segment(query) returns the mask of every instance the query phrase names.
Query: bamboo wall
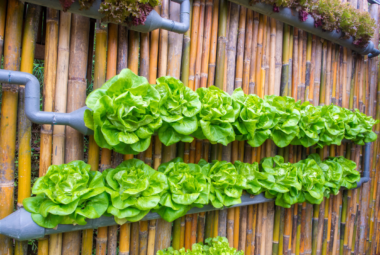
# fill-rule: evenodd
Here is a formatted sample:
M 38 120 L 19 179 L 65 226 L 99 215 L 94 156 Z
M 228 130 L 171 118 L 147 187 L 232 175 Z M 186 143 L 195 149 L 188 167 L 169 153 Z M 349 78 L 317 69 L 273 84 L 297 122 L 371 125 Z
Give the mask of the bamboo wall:
M 230 93 L 241 86 L 246 93 L 254 93 L 260 96 L 273 94 L 289 96 L 318 105 L 333 103 L 351 109 L 357 108 L 379 120 L 380 84 L 378 80 L 378 60 L 356 55 L 337 45 L 224 0 L 192 0 L 191 29 L 183 35 L 157 30 L 147 34 L 141 34 L 116 25 L 104 25 L 80 16 L 42 8 L 14 0 L 0 0 L 0 55 L 4 55 L 4 69 L 32 72 L 34 58 L 42 54 L 45 65 L 43 96 L 44 111 L 70 112 L 85 105 L 86 89 L 91 83 L 94 90 L 126 67 L 154 82 L 157 77 L 169 75 L 179 78 L 192 89 L 215 85 Z M 38 254 L 90 254 L 151 255 L 168 246 L 190 248 L 192 244 L 217 235 L 227 237 L 231 245 L 250 254 L 380 254 L 380 182 L 379 142 L 374 142 L 371 149 L 371 180 L 359 189 L 344 191 L 323 201 L 321 205 L 297 204 L 289 209 L 274 206 L 274 202 L 185 216 L 172 223 L 159 220 L 54 235 L 38 240 Z M 31 123 L 27 120 L 23 111 L 24 88 L 2 83 L 2 95 L 0 137 L 0 219 L 13 212 L 14 206 L 22 208 L 22 200 L 30 195 L 31 156 L 30 151 Z M 186 162 L 197 163 L 200 159 L 254 162 L 268 156 L 281 155 L 289 162 L 297 162 L 315 150 L 296 146 L 277 149 L 270 140 L 258 148 L 252 148 L 243 142 L 235 142 L 225 147 L 198 140 L 190 144 L 179 144 L 166 147 L 156 138 L 147 151 L 137 156 L 156 169 L 160 164 L 180 155 Z M 44 175 L 49 165 L 58 164 L 84 158 L 84 137 L 70 127 L 43 125 L 40 130 L 40 161 L 39 174 Z M 101 171 L 117 164 L 133 155 L 121 155 L 97 146 L 92 137 L 88 137 L 88 161 L 93 170 Z M 357 162 L 361 172 L 363 147 L 348 143 L 341 146 L 331 146 L 317 151 L 322 157 L 342 155 Z M 0 235 L 0 254 L 31 254 L 29 242 L 15 242 Z M 162 7 L 155 9 L 164 17 L 179 21 L 179 4 L 166 0 L 162 0 Z M 351 4 L 359 9 L 370 12 L 373 18 L 379 19 L 378 5 L 368 5 L 366 0 L 352 0 Z M 378 28 L 373 42 L 378 46 Z M 16 187 L 14 180 L 16 170 L 18 178 Z M 377 134 L 380 129 L 379 123 L 376 127 Z M 17 160 L 19 169 L 14 169 Z M 41 54 L 41 44 L 45 49 Z

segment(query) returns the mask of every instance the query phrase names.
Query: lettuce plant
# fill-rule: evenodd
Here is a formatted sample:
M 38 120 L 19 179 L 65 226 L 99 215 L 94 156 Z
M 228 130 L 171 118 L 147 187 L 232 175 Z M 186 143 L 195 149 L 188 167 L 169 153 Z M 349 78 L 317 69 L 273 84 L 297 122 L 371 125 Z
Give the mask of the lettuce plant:
M 302 186 L 302 194 L 298 202 L 300 203 L 306 201 L 312 204 L 320 204 L 323 200 L 324 193 L 325 189 L 325 176 L 323 170 L 319 166 L 316 161 L 312 158 L 308 158 L 295 164 L 300 170 L 300 179 Z M 318 154 L 313 156 L 318 157 Z
M 150 146 L 151 136 L 162 126 L 162 120 L 159 113 L 159 109 L 160 95 L 153 85 L 149 84 L 146 78 L 138 76 L 128 69 L 124 69 L 120 74 L 107 81 L 101 88 L 94 91 L 87 97 L 86 104 L 91 110 L 86 110 L 84 118 L 86 126 L 94 131 L 94 137 L 96 142 L 100 147 L 110 149 L 122 154 L 137 154 L 146 150 Z
M 319 107 L 315 107 L 308 102 L 304 102 L 301 107 L 301 117 L 298 125 L 300 129 L 297 135 L 291 143 L 294 145 L 301 145 L 305 147 L 310 147 L 316 144 L 319 140 L 319 136 L 324 127 L 325 123 L 324 119 L 322 117 L 322 109 L 324 108 Z
M 198 93 L 202 106 L 201 110 L 198 115 L 199 123 L 200 127 L 198 129 L 193 135 L 199 139 L 208 139 L 213 144 L 219 143 L 226 145 L 235 140 L 235 135 L 232 124 L 235 122 L 240 112 L 240 104 L 227 93 L 220 89 L 214 86 L 207 88 L 199 88 L 196 92 Z M 239 94 L 244 95 L 241 90 L 235 90 L 233 94 Z
M 298 124 L 301 116 L 300 113 L 300 101 L 296 102 L 293 98 L 289 97 L 283 97 L 272 95 L 268 96 L 265 96 L 265 101 L 271 106 L 271 110 L 274 114 L 273 120 L 276 124 L 271 131 L 271 137 L 275 144 L 280 147 L 285 147 L 289 145 L 299 132 L 299 128 Z
M 264 143 L 271 135 L 271 129 L 274 128 L 277 123 L 275 117 L 275 113 L 270 105 L 263 99 L 253 94 L 249 94 L 251 95 L 247 95 L 242 107 L 239 120 L 235 124 L 236 129 L 243 135 L 239 140 L 248 140 L 247 142 L 253 147 L 257 147 Z
M 160 202 L 161 207 L 156 211 L 162 218 L 169 222 L 173 221 L 178 218 L 183 216 L 193 207 L 202 207 L 205 205 L 209 204 L 210 188 L 210 180 L 198 164 L 184 164 L 181 158 L 177 158 L 167 163 L 161 164 L 157 170 L 167 177 L 169 188 L 161 197 Z
M 360 179 L 360 174 L 357 170 L 356 172 L 356 167 L 357 167 L 355 162 L 347 159 L 341 156 L 337 157 L 330 157 L 324 161 L 324 163 L 328 163 L 333 162 L 340 166 L 342 169 L 342 174 L 340 186 L 344 187 L 348 189 L 356 188 L 357 187 L 357 183 Z
M 109 199 L 105 192 L 105 182 L 100 172 L 92 171 L 90 165 L 86 164 L 82 161 L 74 161 L 67 164 L 57 165 L 50 166 L 45 176 L 39 178 L 34 185 L 32 189 L 32 193 L 38 196 L 24 199 L 23 203 L 24 207 L 27 211 L 32 213 L 32 218 L 38 225 L 48 228 L 53 228 L 60 224 L 86 224 L 85 218 L 95 219 L 103 215 L 107 209 L 109 203 Z
M 297 203 L 299 200 L 300 192 L 302 188 L 301 182 L 299 181 L 300 169 L 294 165 L 290 163 L 284 163 L 283 157 L 279 156 L 263 158 L 260 163 L 261 168 L 260 171 L 266 174 L 268 178 L 264 181 L 267 183 L 265 191 L 265 196 L 268 198 L 276 198 L 276 204 L 289 209 L 291 205 Z
M 198 94 L 187 87 L 179 80 L 168 76 L 158 78 L 157 81 L 156 89 L 159 93 L 161 97 L 159 112 L 163 122 L 163 124 L 158 133 L 160 141 L 161 141 L 167 146 L 171 145 L 180 141 L 185 142 L 192 142 L 194 138 L 190 135 L 198 129 L 198 124 L 197 115 L 201 109 L 201 103 Z
M 218 237 L 212 238 L 207 238 L 205 241 L 206 244 L 204 245 L 201 243 L 196 243 L 192 245 L 192 249 L 186 251 L 184 247 L 179 250 L 175 250 L 171 247 L 163 250 L 159 250 L 156 255 L 242 255 L 245 253 L 242 251 L 238 251 L 234 248 L 229 246 L 229 243 L 226 237 Z
M 211 179 L 210 200 L 211 204 L 216 208 L 220 208 L 224 206 L 230 206 L 241 203 L 241 196 L 244 188 L 246 188 L 247 184 L 246 178 L 238 173 L 236 169 L 232 163 L 224 161 L 216 161 L 216 160 L 211 163 L 202 160 L 198 163 L 202 168 L 202 172 L 207 173 L 207 176 Z
M 106 192 L 111 196 L 111 203 L 107 210 L 108 213 L 115 216 L 115 221 L 119 224 L 123 224 L 128 221 L 133 222 L 141 220 L 150 210 L 158 208 L 160 200 L 162 196 L 168 188 L 167 178 L 163 173 L 156 171 L 147 165 L 143 161 L 136 159 L 130 159 L 122 163 L 114 169 L 107 169 L 103 174 L 107 182 L 107 187 Z

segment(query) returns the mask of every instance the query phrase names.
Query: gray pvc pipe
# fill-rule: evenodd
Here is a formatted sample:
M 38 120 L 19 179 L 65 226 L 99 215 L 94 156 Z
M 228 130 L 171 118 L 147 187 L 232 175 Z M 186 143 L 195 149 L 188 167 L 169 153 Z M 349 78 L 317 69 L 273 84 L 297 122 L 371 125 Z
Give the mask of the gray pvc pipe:
M 180 9 L 180 22 L 177 22 L 163 18 L 154 10 L 148 15 L 144 25 L 134 26 L 127 27 L 132 30 L 140 32 L 145 33 L 152 31 L 159 28 L 182 34 L 188 31 L 190 23 L 190 4 L 189 0 L 173 0 L 173 1 L 181 4 Z M 95 19 L 101 19 L 105 16 L 98 11 L 100 7 L 102 0 L 95 0 L 92 6 L 87 10 L 80 10 L 80 5 L 76 0 L 67 11 L 72 13 Z M 62 10 L 62 7 L 59 0 L 28 0 L 28 2 L 39 5 L 55 9 Z
M 84 123 L 84 111 L 90 108 L 83 107 L 73 112 L 69 113 L 46 112 L 40 111 L 40 86 L 39 82 L 36 77 L 28 73 L 15 71 L 11 71 L 0 69 L 0 82 L 12 84 L 25 85 L 25 113 L 28 118 L 33 122 L 39 124 L 67 125 L 77 130 L 83 134 L 88 135 L 93 134 L 92 130 L 87 128 Z
M 315 35 L 343 46 L 357 52 L 362 55 L 366 55 L 370 54 L 369 57 L 374 57 L 380 54 L 380 51 L 376 49 L 374 44 L 370 41 L 366 48 L 360 48 L 356 47 L 353 43 L 353 38 L 347 39 L 342 39 L 342 32 L 337 32 L 335 31 L 331 32 L 323 31 L 320 27 L 318 28 L 314 27 L 314 18 L 309 14 L 305 22 L 301 22 L 299 19 L 299 12 L 293 9 L 287 8 L 279 8 L 280 12 L 273 12 L 273 6 L 266 4 L 260 2 L 252 5 L 250 4 L 251 0 L 230 0 L 230 1 L 244 6 L 247 8 L 285 23 L 298 28 Z
M 31 213 L 22 208 L 11 214 L 0 221 L 0 234 L 5 235 L 20 241 L 42 238 L 46 235 L 54 234 L 87 229 L 91 229 L 108 226 L 117 225 L 113 217 L 107 217 L 103 216 L 98 219 L 88 219 L 86 225 L 58 225 L 56 229 L 48 229 L 41 227 L 34 222 L 31 217 Z M 242 201 L 242 204 L 231 206 L 233 207 L 237 207 L 268 202 L 273 200 L 265 198 L 263 194 L 260 194 L 252 198 L 249 195 L 245 194 L 241 197 Z M 187 214 L 197 213 L 216 210 L 221 210 L 209 205 L 207 205 L 202 208 L 192 208 Z M 158 219 L 161 217 L 156 213 L 149 213 L 141 220 L 144 221 Z
M 373 143 L 366 143 L 363 149 L 364 149 L 363 154 L 364 155 L 363 162 L 363 169 L 364 167 L 363 175 L 359 181 L 357 183 L 357 188 L 361 187 L 363 183 L 369 182 L 370 180 L 370 160 L 371 144 Z

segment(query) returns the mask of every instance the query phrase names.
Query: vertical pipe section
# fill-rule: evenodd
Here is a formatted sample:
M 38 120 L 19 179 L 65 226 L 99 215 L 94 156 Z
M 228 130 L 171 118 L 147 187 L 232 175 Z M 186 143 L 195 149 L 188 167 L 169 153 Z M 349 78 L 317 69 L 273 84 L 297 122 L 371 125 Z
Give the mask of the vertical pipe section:
M 13 212 L 14 202 L 14 176 L 15 164 L 14 166 L 15 154 L 16 133 L 17 117 L 18 85 L 2 84 L 2 91 L 1 119 L 0 132 L 0 163 L 0 220 Z M 22 26 L 24 4 L 17 0 L 10 0 L 8 3 L 5 37 L 4 58 L 4 69 L 15 71 L 19 70 L 19 66 Z M 10 238 L 0 235 L 0 255 L 13 254 L 13 244 Z
M 31 193 L 30 191 L 31 181 L 31 121 L 26 117 L 25 112 L 24 97 L 25 99 L 25 86 L 19 86 L 18 113 L 18 140 L 19 144 L 18 153 L 18 190 L 17 207 L 18 209 L 23 207 L 22 203 L 24 199 L 30 197 Z M 21 62 L 20 71 L 24 72 L 33 73 L 33 68 L 35 47 L 38 28 L 38 23 L 41 10 L 40 6 L 29 4 L 25 19 L 22 45 Z M 20 255 L 27 254 L 28 245 L 28 241 L 15 241 L 15 254 Z
M 90 23 L 89 19 L 75 14 L 72 16 L 71 33 L 70 55 L 69 68 L 68 88 L 67 107 L 67 111 L 71 112 L 85 106 L 86 93 L 87 81 L 86 83 L 87 61 L 82 61 L 88 57 L 88 48 Z M 76 160 L 82 160 L 84 156 L 83 153 L 83 135 L 69 126 L 66 126 L 66 136 L 65 141 L 66 145 L 65 150 L 65 162 L 67 163 Z M 81 231 L 75 231 L 63 234 L 62 254 L 80 254 L 81 242 Z

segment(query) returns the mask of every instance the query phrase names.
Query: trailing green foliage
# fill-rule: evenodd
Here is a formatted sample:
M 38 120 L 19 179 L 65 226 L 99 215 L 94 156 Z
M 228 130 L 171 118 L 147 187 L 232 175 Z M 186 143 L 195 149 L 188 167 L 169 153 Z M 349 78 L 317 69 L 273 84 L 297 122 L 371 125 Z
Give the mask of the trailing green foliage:
M 299 11 L 299 17 L 301 22 L 305 22 L 309 13 L 314 19 L 314 26 L 330 32 L 335 30 L 343 32 L 343 38 L 345 39 L 354 38 L 354 44 L 358 47 L 365 47 L 374 35 L 376 26 L 375 20 L 371 18 L 368 12 L 361 11 L 355 8 L 349 3 L 343 3 L 339 0 L 320 0 L 316 1 L 308 0 L 251 0 L 251 4 L 262 2 L 268 4 L 273 5 L 273 12 L 279 12 L 279 7 L 284 7 L 293 8 Z
M 121 73 L 108 81 L 100 88 L 91 93 L 86 100 L 87 106 L 91 109 L 85 112 L 84 120 L 87 127 L 94 131 L 95 140 L 100 147 L 110 149 L 123 154 L 137 154 L 146 150 L 150 144 L 151 136 L 158 133 L 160 141 L 167 146 L 179 142 L 192 142 L 194 137 L 201 139 L 207 139 L 213 144 L 219 143 L 225 145 L 235 140 L 241 141 L 246 140 L 253 147 L 258 147 L 268 139 L 272 139 L 278 147 L 285 147 L 289 145 L 302 145 L 306 147 L 315 146 L 319 148 L 328 145 L 340 145 L 343 139 L 351 140 L 360 145 L 374 141 L 378 138 L 371 128 L 378 122 L 371 117 L 361 113 L 357 109 L 353 112 L 335 105 L 323 106 L 314 106 L 307 102 L 296 101 L 292 98 L 272 95 L 261 98 L 252 94 L 246 96 L 240 88 L 236 89 L 231 96 L 217 87 L 200 88 L 195 92 L 184 86 L 182 82 L 172 77 L 162 77 L 157 80 L 157 85 L 150 85 L 146 79 L 138 76 L 128 69 L 124 69 Z
M 103 215 L 114 216 L 117 224 L 140 221 L 148 212 L 157 212 L 164 220 L 171 222 L 183 216 L 193 207 L 201 208 L 205 205 L 211 204 L 216 208 L 228 207 L 239 204 L 244 190 L 253 196 L 264 192 L 265 197 L 275 199 L 276 205 L 289 208 L 296 203 L 307 202 L 313 204 L 320 204 L 323 200 L 323 196 L 328 197 L 332 194 L 337 195 L 341 186 L 348 189 L 355 188 L 360 178 L 360 173 L 356 171 L 356 163 L 343 157 L 330 158 L 322 162 L 318 154 L 311 154 L 308 158 L 295 164 L 285 163 L 281 156 L 263 158 L 260 163 L 249 164 L 237 161 L 233 164 L 225 161 L 214 161 L 210 163 L 202 160 L 197 164 L 187 164 L 180 158 L 176 158 L 169 162 L 163 164 L 155 171 L 141 160 L 133 159 L 125 161 L 114 169 L 107 169 L 103 173 L 90 171 L 90 166 L 81 161 L 74 161 L 70 163 L 57 166 L 51 166 L 45 176 L 38 179 L 31 191 L 37 196 L 25 199 L 23 203 L 26 210 L 32 213 L 32 218 L 38 225 L 48 228 L 53 228 L 59 224 L 86 224 L 85 218 L 98 218 Z
M 237 251 L 234 247 L 229 247 L 229 243 L 226 237 L 218 237 L 212 238 L 207 238 L 205 241 L 206 244 L 198 243 L 192 245 L 192 249 L 186 251 L 184 247 L 179 250 L 175 250 L 171 247 L 163 250 L 159 250 L 156 255 L 244 255 L 244 251 Z
M 81 161 L 74 161 L 67 164 L 57 165 L 50 166 L 45 176 L 38 178 L 32 189 L 32 193 L 38 196 L 24 199 L 23 204 L 25 209 L 32 213 L 32 218 L 38 225 L 48 228 L 53 228 L 60 224 L 73 224 L 86 225 L 85 218 L 93 219 L 98 218 L 105 213 L 109 205 L 109 198 L 105 192 L 105 184 L 103 176 L 100 172 L 90 171 L 91 166 Z

